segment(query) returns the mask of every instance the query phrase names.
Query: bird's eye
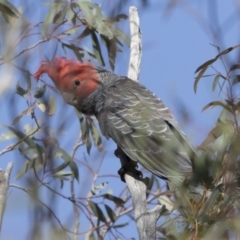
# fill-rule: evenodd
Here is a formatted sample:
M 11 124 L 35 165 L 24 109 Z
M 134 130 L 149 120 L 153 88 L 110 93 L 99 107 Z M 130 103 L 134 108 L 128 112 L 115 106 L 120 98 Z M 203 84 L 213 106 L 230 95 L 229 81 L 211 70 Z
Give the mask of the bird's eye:
M 78 86 L 80 85 L 80 81 L 79 80 L 75 80 L 75 85 Z

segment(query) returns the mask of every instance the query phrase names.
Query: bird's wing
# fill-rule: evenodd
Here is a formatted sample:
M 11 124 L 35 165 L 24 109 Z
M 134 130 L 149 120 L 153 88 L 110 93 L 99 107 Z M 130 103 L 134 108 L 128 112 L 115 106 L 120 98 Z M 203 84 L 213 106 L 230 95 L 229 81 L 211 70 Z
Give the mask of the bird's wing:
M 192 171 L 192 165 L 187 153 L 183 145 L 185 140 L 185 136 L 181 131 L 178 124 L 169 110 L 154 94 L 141 85 L 131 80 L 126 78 L 106 90 L 105 99 L 105 106 L 98 117 L 101 130 L 106 137 L 111 137 L 132 160 L 140 162 L 144 167 L 156 175 L 160 177 L 170 178 L 180 180 L 184 179 L 183 175 Z M 176 138 L 175 130 L 182 139 Z

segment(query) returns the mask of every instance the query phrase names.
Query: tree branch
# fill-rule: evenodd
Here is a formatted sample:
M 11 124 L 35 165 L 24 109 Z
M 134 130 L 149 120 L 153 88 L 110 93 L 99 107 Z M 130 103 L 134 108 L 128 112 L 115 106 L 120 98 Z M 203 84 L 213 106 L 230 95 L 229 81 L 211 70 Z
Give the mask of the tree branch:
M 128 171 L 124 177 L 127 185 L 132 197 L 133 206 L 135 219 L 137 226 L 140 240 L 152 240 L 156 238 L 156 222 L 164 209 L 164 206 L 157 205 L 154 209 L 150 210 L 148 209 L 147 198 L 146 200 L 147 192 L 146 179 L 139 178 L 136 174 Z M 139 26 L 139 21 L 138 12 L 136 7 L 130 7 L 129 12 L 130 23 L 131 39 L 130 59 L 129 64 L 128 77 L 133 80 L 137 81 L 139 77 L 140 67 L 142 48 L 141 38 L 141 34 Z M 119 156 L 122 164 L 126 161 L 122 153 Z
M 0 232 L 1 230 L 2 224 L 4 212 L 6 207 L 7 192 L 9 185 L 9 179 L 13 165 L 13 162 L 9 162 L 11 163 L 8 163 L 7 168 L 5 172 L 1 169 L 0 170 Z
M 74 177 L 72 174 L 70 184 L 71 197 L 73 202 L 73 208 L 75 219 L 74 228 L 73 233 L 74 231 L 73 239 L 76 240 L 78 239 L 78 232 L 80 223 L 79 221 L 80 215 L 78 207 L 76 203 L 76 200 L 74 186 Z M 73 146 L 72 158 L 74 159 L 75 154 L 78 148 L 84 144 L 82 140 L 82 133 L 80 133 L 79 137 L 74 147 Z
M 141 34 L 141 32 L 139 26 L 139 19 L 138 12 L 136 7 L 133 6 L 129 8 L 129 13 L 130 27 L 131 37 L 130 52 L 130 56 L 128 73 L 128 77 L 133 80 L 137 81 L 139 78 L 140 67 L 142 51 Z

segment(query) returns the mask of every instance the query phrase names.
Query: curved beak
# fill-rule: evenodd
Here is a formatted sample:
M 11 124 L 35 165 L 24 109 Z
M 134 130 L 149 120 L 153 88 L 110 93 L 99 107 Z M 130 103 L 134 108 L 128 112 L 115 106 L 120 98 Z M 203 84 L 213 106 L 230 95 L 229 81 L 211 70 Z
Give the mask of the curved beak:
M 77 103 L 77 101 L 73 93 L 67 92 L 63 92 L 65 91 L 61 92 L 61 94 L 63 97 L 65 102 L 68 104 L 75 106 Z

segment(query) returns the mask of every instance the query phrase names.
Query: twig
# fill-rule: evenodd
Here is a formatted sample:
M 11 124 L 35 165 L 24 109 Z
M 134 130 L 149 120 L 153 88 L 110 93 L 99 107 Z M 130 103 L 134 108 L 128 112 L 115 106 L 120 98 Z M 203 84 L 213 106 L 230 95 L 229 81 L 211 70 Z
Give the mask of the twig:
M 4 213 L 6 206 L 7 193 L 9 185 L 9 179 L 13 165 L 13 162 L 9 162 L 11 163 L 8 163 L 7 168 L 5 172 L 1 169 L 0 170 L 0 232 L 1 230 L 3 218 Z
M 18 57 L 25 52 L 30 50 L 34 48 L 40 44 L 46 42 L 50 40 L 48 39 L 42 39 L 44 40 L 40 40 L 32 45 L 24 49 L 17 54 L 13 57 L 5 61 L 1 62 L 0 61 L 0 65 L 1 65 L 7 62 L 11 62 L 13 60 Z
M 40 128 L 39 124 L 38 126 L 37 124 L 37 128 L 31 133 L 27 135 L 18 141 L 18 142 L 8 146 L 0 152 L 0 156 L 10 151 L 11 151 L 18 145 L 24 141 L 28 138 L 36 133 Z
M 73 175 L 72 175 L 70 183 L 71 198 L 72 198 L 73 205 L 73 209 L 75 217 L 75 221 L 74 230 L 73 229 L 74 234 L 73 239 L 76 240 L 78 239 L 78 231 L 80 223 L 79 221 L 80 213 L 79 215 L 79 210 L 76 204 L 76 200 L 74 188 L 74 179 L 75 179 Z M 79 137 L 77 141 L 77 142 L 73 148 L 72 155 L 72 159 L 73 159 L 76 152 L 79 147 L 84 144 L 82 140 L 82 133 L 80 133 Z
M 49 211 L 54 217 L 59 224 L 62 229 L 62 230 L 67 232 L 72 233 L 72 232 L 65 228 L 62 224 L 60 220 L 56 215 L 52 209 L 39 199 L 38 198 L 36 199 L 35 197 L 35 201 L 36 200 L 45 207 L 49 210 Z M 28 190 L 19 186 L 14 184 L 11 184 L 8 186 L 13 187 L 19 189 L 25 192 L 31 196 L 32 197 L 33 197 L 32 192 L 31 194 L 30 190 Z

